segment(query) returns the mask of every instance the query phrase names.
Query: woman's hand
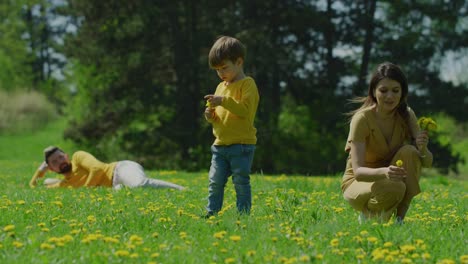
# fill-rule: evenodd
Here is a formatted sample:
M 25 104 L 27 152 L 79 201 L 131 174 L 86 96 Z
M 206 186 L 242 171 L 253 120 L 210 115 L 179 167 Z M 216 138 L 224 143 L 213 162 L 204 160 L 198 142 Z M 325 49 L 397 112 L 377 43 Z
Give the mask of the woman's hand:
M 405 169 L 403 167 L 393 166 L 395 165 L 390 165 L 387 169 L 386 176 L 388 179 L 396 181 L 403 180 L 405 179 L 407 174 Z
M 418 133 L 415 140 L 416 145 L 419 151 L 424 154 L 427 150 L 427 146 L 429 141 L 429 136 L 427 131 L 423 130 Z

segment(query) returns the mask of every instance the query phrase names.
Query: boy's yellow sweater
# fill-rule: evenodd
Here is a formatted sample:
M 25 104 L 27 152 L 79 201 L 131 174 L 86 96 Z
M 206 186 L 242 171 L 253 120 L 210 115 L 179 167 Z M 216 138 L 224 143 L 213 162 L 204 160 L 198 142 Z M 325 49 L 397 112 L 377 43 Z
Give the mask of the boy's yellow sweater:
M 224 96 L 221 106 L 216 107 L 213 117 L 208 120 L 213 126 L 213 133 L 215 137 L 214 145 L 249 144 L 256 144 L 256 129 L 254 126 L 254 121 L 259 101 L 259 93 L 255 82 L 250 76 L 243 79 L 227 85 L 223 81 L 216 87 L 215 95 Z

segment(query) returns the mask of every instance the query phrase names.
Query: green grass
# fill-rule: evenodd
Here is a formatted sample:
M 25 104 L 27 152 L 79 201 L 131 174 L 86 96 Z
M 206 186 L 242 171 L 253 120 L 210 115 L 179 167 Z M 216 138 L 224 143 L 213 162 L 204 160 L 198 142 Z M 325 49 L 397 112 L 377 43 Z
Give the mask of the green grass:
M 65 144 L 67 148 L 74 149 L 73 144 L 60 140 L 59 129 L 64 123 L 54 123 L 43 132 L 0 139 L 0 172 L 0 263 L 227 263 L 464 263 L 468 263 L 467 240 L 465 232 L 467 225 L 467 187 L 464 181 L 443 177 L 424 178 L 421 182 L 423 193 L 415 198 L 404 225 L 384 224 L 369 222 L 359 226 L 356 214 L 341 197 L 339 177 L 297 177 L 253 175 L 253 210 L 250 216 L 238 216 L 235 207 L 235 194 L 231 183 L 227 185 L 224 209 L 220 216 L 206 220 L 199 217 L 205 210 L 207 190 L 207 172 L 193 173 L 170 171 L 148 171 L 149 176 L 170 181 L 189 187 L 186 191 L 139 189 L 125 189 L 118 191 L 104 188 L 84 189 L 64 189 L 48 190 L 41 187 L 30 189 L 27 184 L 40 160 L 44 145 L 56 143 Z

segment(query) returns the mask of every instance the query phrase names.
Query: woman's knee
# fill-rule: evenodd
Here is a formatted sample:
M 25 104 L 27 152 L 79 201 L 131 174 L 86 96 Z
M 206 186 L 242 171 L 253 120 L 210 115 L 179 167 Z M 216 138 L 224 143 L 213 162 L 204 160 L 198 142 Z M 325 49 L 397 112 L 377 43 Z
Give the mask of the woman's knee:
M 411 145 L 404 145 L 398 150 L 397 155 L 408 156 L 415 156 L 419 157 L 419 152 L 417 148 L 415 146 Z

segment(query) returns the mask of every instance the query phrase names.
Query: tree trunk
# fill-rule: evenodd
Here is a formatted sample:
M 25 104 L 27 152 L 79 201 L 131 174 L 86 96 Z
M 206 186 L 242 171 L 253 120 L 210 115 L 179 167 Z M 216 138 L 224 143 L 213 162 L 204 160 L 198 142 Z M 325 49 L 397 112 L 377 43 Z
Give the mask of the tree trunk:
M 366 27 L 365 40 L 363 44 L 363 50 L 361 66 L 357 84 L 353 92 L 355 96 L 362 93 L 362 90 L 365 85 L 368 68 L 372 46 L 373 38 L 373 33 L 375 25 L 374 24 L 374 17 L 376 6 L 377 0 L 370 0 L 370 4 L 367 0 L 366 3 L 366 9 L 365 7 L 366 13 Z

